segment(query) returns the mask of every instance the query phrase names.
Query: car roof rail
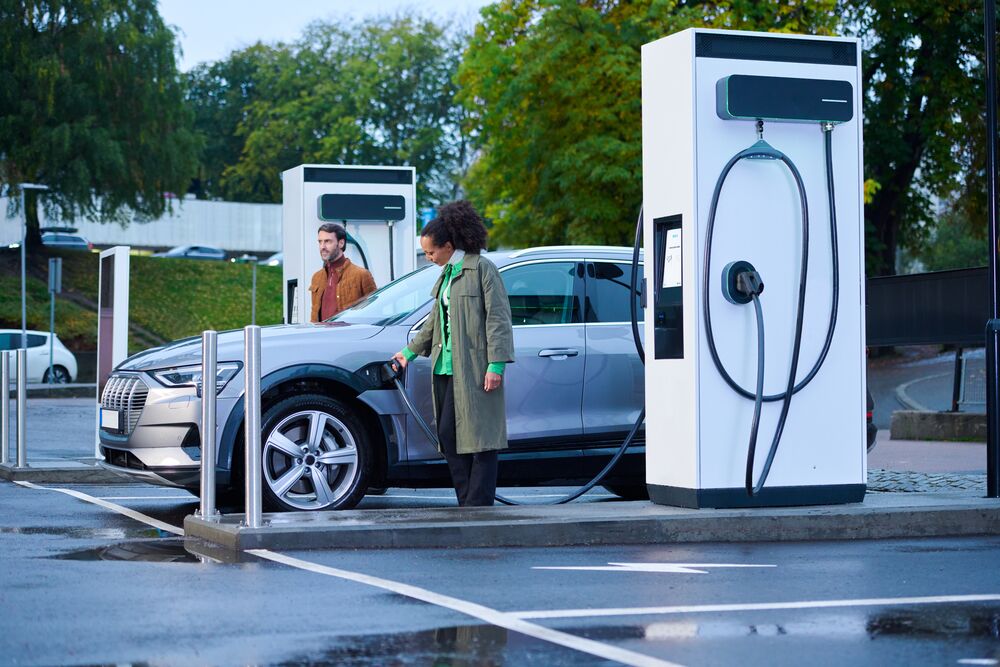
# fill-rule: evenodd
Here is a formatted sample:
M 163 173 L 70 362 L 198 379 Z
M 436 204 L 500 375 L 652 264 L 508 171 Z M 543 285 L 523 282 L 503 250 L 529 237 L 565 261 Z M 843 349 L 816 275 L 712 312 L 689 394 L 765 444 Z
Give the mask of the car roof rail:
M 633 249 L 631 247 L 623 246 L 597 245 L 556 245 L 552 246 L 544 246 L 527 248 L 515 251 L 508 256 L 512 259 L 528 255 L 554 251 L 577 252 L 585 252 L 589 251 L 598 252 L 627 252 L 631 253 Z

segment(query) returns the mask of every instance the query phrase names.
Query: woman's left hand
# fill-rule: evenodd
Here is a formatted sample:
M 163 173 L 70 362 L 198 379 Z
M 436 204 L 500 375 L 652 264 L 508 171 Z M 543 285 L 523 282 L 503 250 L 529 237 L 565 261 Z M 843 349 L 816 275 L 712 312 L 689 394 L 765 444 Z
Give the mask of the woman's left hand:
M 484 391 L 489 392 L 500 387 L 502 379 L 502 375 L 492 372 L 485 372 Z

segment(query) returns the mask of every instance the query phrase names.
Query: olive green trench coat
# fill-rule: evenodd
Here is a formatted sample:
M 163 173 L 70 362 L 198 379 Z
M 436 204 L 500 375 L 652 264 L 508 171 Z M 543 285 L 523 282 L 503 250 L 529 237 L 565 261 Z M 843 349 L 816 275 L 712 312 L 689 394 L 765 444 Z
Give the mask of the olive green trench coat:
M 498 271 L 492 262 L 478 254 L 467 253 L 463 259 L 460 273 L 452 278 L 449 309 L 453 370 L 453 385 L 456 425 L 457 454 L 468 454 L 507 448 L 506 416 L 503 384 L 497 389 L 487 393 L 483 387 L 488 364 L 494 362 L 513 362 L 513 343 L 512 318 L 507 294 Z M 432 369 L 442 349 L 442 339 L 439 292 L 443 281 L 443 271 L 430 293 L 435 299 L 433 308 L 427 321 L 407 347 L 420 356 L 431 356 Z M 435 416 L 442 397 L 433 395 Z

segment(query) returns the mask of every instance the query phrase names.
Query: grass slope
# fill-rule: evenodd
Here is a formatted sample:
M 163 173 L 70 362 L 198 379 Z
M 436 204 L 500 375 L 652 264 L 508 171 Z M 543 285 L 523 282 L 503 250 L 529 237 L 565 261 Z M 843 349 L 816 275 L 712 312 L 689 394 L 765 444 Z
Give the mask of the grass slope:
M 168 341 L 198 334 L 207 329 L 223 330 L 243 327 L 251 321 L 251 265 L 222 262 L 131 256 L 130 261 L 130 322 Z M 97 308 L 99 256 L 95 253 L 57 251 L 29 254 L 28 305 L 28 328 L 48 329 L 49 297 L 45 280 L 48 256 L 63 257 L 63 287 L 67 298 L 57 297 L 56 330 L 62 340 L 73 350 L 92 350 L 96 348 L 96 312 L 71 301 L 69 297 L 76 297 L 75 301 Z M 0 252 L 0 327 L 20 328 L 20 295 L 19 258 L 16 251 L 4 250 Z M 262 267 L 257 268 L 257 323 L 263 325 L 279 323 L 281 319 L 281 267 Z M 130 350 L 141 349 L 147 345 L 130 343 Z

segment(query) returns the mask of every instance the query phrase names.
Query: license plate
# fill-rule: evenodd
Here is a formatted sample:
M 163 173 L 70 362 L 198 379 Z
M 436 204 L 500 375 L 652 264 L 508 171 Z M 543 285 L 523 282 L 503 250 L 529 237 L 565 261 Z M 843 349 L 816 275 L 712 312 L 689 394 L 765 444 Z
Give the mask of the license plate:
M 100 416 L 101 428 L 109 430 L 120 430 L 120 412 L 116 410 L 106 409 L 101 409 Z

